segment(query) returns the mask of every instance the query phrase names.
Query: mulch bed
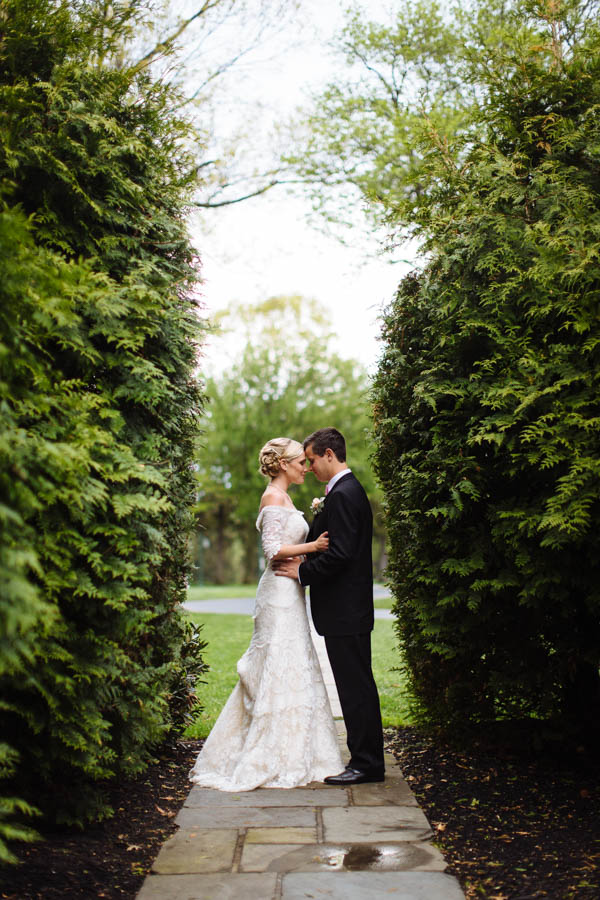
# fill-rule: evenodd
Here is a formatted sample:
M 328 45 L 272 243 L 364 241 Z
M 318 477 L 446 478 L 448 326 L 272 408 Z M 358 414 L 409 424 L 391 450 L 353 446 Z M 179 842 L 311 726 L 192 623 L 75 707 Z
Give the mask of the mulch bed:
M 543 748 L 531 743 L 530 736 L 510 734 L 510 741 L 502 744 L 502 737 L 489 734 L 465 751 L 438 738 L 427 737 L 410 727 L 387 732 L 387 748 L 393 752 L 436 834 L 436 842 L 449 864 L 448 872 L 458 878 L 469 900 L 537 900 L 542 897 L 557 900 L 597 900 L 600 896 L 600 761 L 598 752 L 576 744 Z
M 22 860 L 22 865 L 0 869 L 0 896 L 5 900 L 88 900 L 95 897 L 110 900 L 134 899 L 164 840 L 175 831 L 174 819 L 191 788 L 187 775 L 204 741 L 179 741 L 174 746 L 163 748 L 159 761 L 137 779 L 106 787 L 108 799 L 115 812 L 114 818 L 83 831 L 77 830 L 43 832 L 44 841 L 31 845 L 17 844 L 12 851 Z
M 518 753 L 513 748 L 520 745 L 513 737 L 506 745 L 488 738 L 465 750 L 407 727 L 386 732 L 387 747 L 394 754 L 436 833 L 436 840 L 449 864 L 448 872 L 457 876 L 469 900 L 506 900 L 597 900 L 600 895 L 600 758 L 583 747 L 563 748 L 562 755 L 532 752 L 526 739 Z M 46 832 L 44 842 L 14 848 L 24 863 L 2 871 L 0 895 L 4 900 L 134 899 L 164 840 L 175 831 L 174 819 L 190 788 L 187 774 L 203 742 L 181 740 L 139 779 L 108 788 L 115 815 L 111 820 L 83 831 Z

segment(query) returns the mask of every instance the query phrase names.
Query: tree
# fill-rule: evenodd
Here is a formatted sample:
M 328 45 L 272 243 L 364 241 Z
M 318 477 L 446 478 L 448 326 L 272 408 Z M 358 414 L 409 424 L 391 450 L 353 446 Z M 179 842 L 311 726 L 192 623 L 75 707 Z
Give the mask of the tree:
M 400 4 L 389 25 L 369 20 L 366 11 L 358 6 L 349 9 L 345 26 L 335 45 L 341 64 L 341 76 L 316 96 L 302 123 L 303 143 L 287 160 L 303 184 L 308 184 L 314 206 L 329 219 L 351 225 L 357 222 L 356 210 L 359 205 L 371 221 L 381 225 L 391 208 L 399 199 L 425 190 L 419 146 L 424 129 L 433 125 L 443 141 L 461 131 L 474 98 L 462 76 L 461 57 L 466 30 L 459 13 L 451 17 L 441 3 L 416 1 Z
M 4 3 L 0 25 L 0 436 L 0 774 L 10 777 L 11 800 L 0 803 L 0 832 L 7 840 L 26 835 L 5 818 L 35 802 L 52 821 L 81 823 L 111 814 L 102 797 L 102 780 L 141 772 L 167 735 L 183 726 L 195 701 L 192 687 L 203 667 L 200 638 L 182 615 L 193 492 L 192 455 L 203 398 L 194 374 L 202 327 L 194 294 L 199 275 L 196 257 L 186 232 L 185 216 L 194 184 L 190 155 L 182 148 L 193 139 L 188 124 L 177 112 L 178 95 L 147 75 L 90 62 L 121 43 L 119 31 L 106 32 L 96 5 L 57 3 L 46 0 Z M 0 858 L 11 858 L 0 841 Z
M 332 424 L 346 435 L 352 465 L 377 507 L 377 494 L 369 464 L 367 440 L 369 379 L 362 366 L 355 361 L 342 358 L 331 349 L 332 335 L 329 322 L 313 301 L 296 296 L 271 298 L 258 306 L 233 305 L 219 319 L 228 343 L 230 365 L 207 380 L 206 391 L 209 401 L 206 426 L 199 455 L 200 517 L 211 541 L 212 571 L 208 573 L 217 580 L 227 580 L 228 567 L 222 556 L 232 537 L 239 536 L 243 550 L 241 569 L 243 580 L 255 581 L 259 554 L 255 524 L 258 502 L 266 481 L 258 472 L 258 452 L 268 439 L 279 436 L 288 436 L 300 441 L 317 427 Z M 312 496 L 321 495 L 322 487 L 309 475 L 305 485 L 295 490 L 295 501 L 301 509 L 308 510 Z
M 369 19 L 370 10 L 357 3 L 348 9 L 346 24 L 332 47 L 340 61 L 340 76 L 312 98 L 312 104 L 291 126 L 293 152 L 283 157 L 290 170 L 286 179 L 309 193 L 315 210 L 330 222 L 343 226 L 372 225 L 382 228 L 381 236 L 400 235 L 401 240 L 415 233 L 415 218 L 421 200 L 427 201 L 432 184 L 422 148 L 434 141 L 438 153 L 454 157 L 465 145 L 465 134 L 473 138 L 478 108 L 485 94 L 481 79 L 484 65 L 494 65 L 496 51 L 501 53 L 509 30 L 520 25 L 512 3 L 505 0 L 492 0 L 484 5 L 476 0 L 449 7 L 446 3 L 409 0 L 398 5 L 387 21 Z M 568 13 L 574 29 L 578 13 Z
M 280 34 L 286 23 L 299 11 L 300 0 L 192 0 L 184 3 L 162 2 L 158 0 L 129 0 L 129 2 L 99 3 L 92 7 L 97 26 L 106 38 L 92 58 L 97 64 L 129 71 L 131 77 L 145 72 L 175 88 L 179 95 L 179 105 L 196 125 L 196 173 L 198 177 L 193 205 L 201 211 L 237 203 L 265 193 L 279 183 L 282 177 L 282 165 L 274 146 L 275 136 L 272 132 L 261 145 L 262 128 L 252 118 L 260 119 L 259 107 L 251 108 L 246 99 L 243 120 L 232 113 L 231 96 L 239 96 L 240 66 L 250 72 L 259 50 L 275 55 L 286 51 L 280 44 Z
M 424 271 L 405 278 L 385 318 L 385 351 L 375 383 L 376 465 L 385 491 L 398 629 L 414 692 L 428 721 L 454 727 L 513 716 L 555 720 L 597 734 L 600 709 L 600 608 L 597 533 L 600 526 L 597 487 L 600 470 L 599 357 L 600 243 L 600 132 L 598 120 L 600 52 L 597 4 L 515 4 L 500 42 L 472 62 L 482 99 L 472 130 L 454 153 L 445 152 L 436 137 L 422 147 L 428 189 L 412 217 L 429 255 Z

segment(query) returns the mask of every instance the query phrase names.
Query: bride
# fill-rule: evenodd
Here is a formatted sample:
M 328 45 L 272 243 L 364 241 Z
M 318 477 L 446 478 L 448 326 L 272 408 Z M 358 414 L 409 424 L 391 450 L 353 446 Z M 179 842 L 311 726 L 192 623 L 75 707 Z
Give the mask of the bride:
M 309 530 L 302 513 L 296 509 L 288 493 L 290 484 L 302 484 L 306 473 L 304 448 L 299 442 L 286 438 L 276 438 L 266 444 L 259 453 L 260 472 L 271 480 L 262 497 L 256 527 L 260 532 L 267 566 L 257 588 L 253 635 L 248 649 L 237 664 L 239 679 L 203 747 L 190 774 L 190 780 L 202 786 L 227 791 L 248 791 L 258 787 L 291 788 L 320 780 L 343 767 L 335 727 L 319 664 L 310 633 L 303 588 L 296 580 L 276 577 L 270 564 L 275 560 L 326 550 L 328 546 L 327 533 L 323 534 L 314 542 L 302 543 Z

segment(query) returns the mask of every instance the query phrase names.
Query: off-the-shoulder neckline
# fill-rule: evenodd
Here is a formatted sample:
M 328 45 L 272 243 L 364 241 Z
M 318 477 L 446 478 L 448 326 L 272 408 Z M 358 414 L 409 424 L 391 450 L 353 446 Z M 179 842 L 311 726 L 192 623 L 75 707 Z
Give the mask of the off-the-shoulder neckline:
M 294 507 L 292 510 L 290 507 L 276 504 L 265 504 L 259 511 L 259 516 L 266 508 L 272 508 L 286 510 L 290 512 L 297 512 L 304 516 L 304 512 Z

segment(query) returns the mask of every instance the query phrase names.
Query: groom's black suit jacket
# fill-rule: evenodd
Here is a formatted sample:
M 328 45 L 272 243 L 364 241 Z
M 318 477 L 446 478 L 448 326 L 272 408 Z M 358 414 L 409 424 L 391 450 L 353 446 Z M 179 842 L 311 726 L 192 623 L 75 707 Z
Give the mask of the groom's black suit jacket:
M 310 597 L 313 622 L 318 633 L 325 636 L 360 634 L 368 633 L 373 629 L 372 512 L 366 493 L 357 478 L 350 472 L 335 483 L 325 499 L 323 510 L 315 518 L 309 530 L 307 541 L 314 540 L 326 530 L 329 534 L 329 549 L 309 556 L 308 560 L 300 565 L 299 576 L 302 585 L 310 585 Z

